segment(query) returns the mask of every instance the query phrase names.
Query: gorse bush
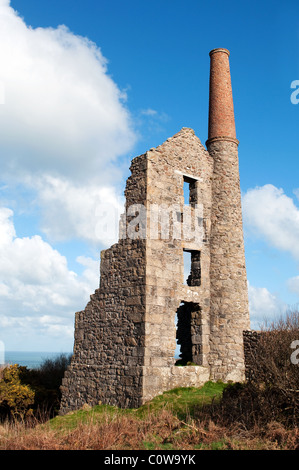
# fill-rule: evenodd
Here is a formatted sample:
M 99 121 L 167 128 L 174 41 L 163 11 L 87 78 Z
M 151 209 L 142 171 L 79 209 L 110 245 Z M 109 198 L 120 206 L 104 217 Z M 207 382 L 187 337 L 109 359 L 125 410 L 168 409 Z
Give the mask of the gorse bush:
M 64 373 L 71 359 L 71 355 L 62 354 L 54 359 L 46 359 L 38 369 L 29 369 L 23 366 L 15 365 L 8 366 L 1 371 L 0 376 L 0 417 L 5 418 L 11 416 L 28 416 L 28 414 L 38 414 L 43 413 L 45 419 L 56 415 L 59 411 L 61 395 L 60 391 L 60 387 Z
M 10 415 L 14 416 L 18 415 L 23 416 L 31 412 L 32 410 L 31 406 L 34 404 L 35 392 L 31 389 L 29 385 L 22 383 L 22 375 L 26 369 L 25 367 L 21 367 L 16 364 L 7 367 L 2 370 L 0 385 L 0 413 L 3 415 Z

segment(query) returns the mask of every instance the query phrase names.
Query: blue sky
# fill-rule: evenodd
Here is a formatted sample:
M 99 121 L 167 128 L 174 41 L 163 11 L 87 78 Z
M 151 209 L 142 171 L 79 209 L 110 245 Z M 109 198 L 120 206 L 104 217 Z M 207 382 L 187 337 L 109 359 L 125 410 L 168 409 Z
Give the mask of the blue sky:
M 0 339 L 8 350 L 71 351 L 73 343 L 74 312 L 82 309 L 98 284 L 100 251 L 113 241 L 99 227 L 95 230 L 95 211 L 109 203 L 116 220 L 123 202 L 123 191 L 132 158 L 161 143 L 184 127 L 192 127 L 204 145 L 207 138 L 208 112 L 209 51 L 217 46 L 229 49 L 239 153 L 246 256 L 252 326 L 256 328 L 264 318 L 270 319 L 299 302 L 299 192 L 298 169 L 299 141 L 298 137 L 299 105 L 291 103 L 291 82 L 299 79 L 299 4 L 295 1 L 186 1 L 80 0 L 0 0 L 0 154 L 1 162 L 0 207 Z

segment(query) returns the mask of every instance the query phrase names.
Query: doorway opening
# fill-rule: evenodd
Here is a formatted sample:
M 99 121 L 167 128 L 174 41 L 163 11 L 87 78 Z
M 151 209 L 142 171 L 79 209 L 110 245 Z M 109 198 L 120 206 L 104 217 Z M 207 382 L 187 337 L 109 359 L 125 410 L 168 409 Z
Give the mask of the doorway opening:
M 199 305 L 195 303 L 182 301 L 176 313 L 176 338 L 177 342 L 176 357 L 176 365 L 199 365 L 202 363 L 201 350 L 202 337 L 201 318 L 201 310 Z

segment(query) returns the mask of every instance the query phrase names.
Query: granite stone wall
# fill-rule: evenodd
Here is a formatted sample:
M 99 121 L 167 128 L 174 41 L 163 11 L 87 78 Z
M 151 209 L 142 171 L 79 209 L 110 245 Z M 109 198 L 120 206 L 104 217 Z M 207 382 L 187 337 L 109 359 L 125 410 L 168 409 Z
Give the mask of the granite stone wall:
M 255 377 L 255 373 L 256 351 L 258 344 L 262 334 L 262 332 L 258 331 L 250 330 L 246 330 L 243 332 L 244 344 L 245 370 L 245 375 L 246 381 Z
M 209 322 L 208 318 L 210 282 L 209 273 L 209 240 L 211 197 L 211 181 L 213 166 L 213 161 L 192 129 L 184 128 L 181 131 L 158 147 L 148 152 L 147 186 L 148 190 L 147 201 L 149 207 L 163 204 L 161 210 L 164 215 L 169 211 L 169 233 L 167 237 L 161 226 L 158 236 L 154 237 L 148 232 L 146 251 L 146 269 L 147 289 L 145 355 L 143 392 L 145 401 L 173 386 L 185 386 L 188 380 L 199 385 L 209 376 L 209 371 L 206 367 L 209 344 Z M 198 344 L 198 336 L 194 326 L 187 334 L 190 342 L 188 346 L 194 366 L 185 371 L 185 376 L 175 364 L 176 339 L 177 335 L 175 321 L 176 314 L 182 302 L 197 305 L 200 312 L 198 328 L 201 332 L 201 345 Z M 184 274 L 184 250 L 201 254 L 192 256 L 191 275 L 186 285 Z M 189 204 L 184 202 L 184 180 L 190 185 L 190 193 Z M 175 213 L 181 214 L 180 234 L 175 231 L 176 220 Z M 179 341 L 187 344 L 180 334 L 180 321 L 178 327 Z M 191 221 L 190 232 L 188 230 L 188 213 Z M 152 223 L 149 217 L 148 226 Z M 200 273 L 200 282 L 197 281 Z
M 145 321 L 145 256 L 146 242 L 142 239 L 124 238 L 110 248 L 101 252 L 100 286 L 91 297 L 84 311 L 76 313 L 75 322 L 75 333 L 74 352 L 70 366 L 65 375 L 61 389 L 62 393 L 61 412 L 65 413 L 73 409 L 80 408 L 86 403 L 94 405 L 100 402 L 125 407 L 138 407 L 142 402 L 142 367 L 144 359 Z M 145 159 L 141 157 L 132 163 L 132 175 L 128 180 L 126 191 L 127 203 L 135 201 L 144 201 L 146 185 Z

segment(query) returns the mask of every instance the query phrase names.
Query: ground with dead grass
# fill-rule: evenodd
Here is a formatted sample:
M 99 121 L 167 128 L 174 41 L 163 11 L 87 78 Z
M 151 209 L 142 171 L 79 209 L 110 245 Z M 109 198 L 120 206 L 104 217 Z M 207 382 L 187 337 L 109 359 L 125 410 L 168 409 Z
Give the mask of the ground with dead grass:
M 297 427 L 287 429 L 283 424 L 273 421 L 261 427 L 256 424 L 247 429 L 243 422 L 223 423 L 215 416 L 215 421 L 211 417 L 211 413 L 204 411 L 218 406 L 221 401 L 222 394 L 226 384 L 208 382 L 201 388 L 182 388 L 169 391 L 137 409 L 122 410 L 118 408 L 105 405 L 101 405 L 91 408 L 87 406 L 80 410 L 40 423 L 34 419 L 25 423 L 18 421 L 3 423 L 0 429 L 0 450 L 183 450 L 283 450 L 299 450 L 299 431 Z

